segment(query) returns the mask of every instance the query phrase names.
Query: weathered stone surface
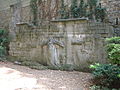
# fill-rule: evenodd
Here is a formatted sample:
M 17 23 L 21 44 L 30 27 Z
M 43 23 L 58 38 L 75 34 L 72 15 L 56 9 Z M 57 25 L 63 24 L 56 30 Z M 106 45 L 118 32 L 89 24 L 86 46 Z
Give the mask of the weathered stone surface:
M 116 24 L 116 20 L 118 19 L 118 23 L 120 26 L 120 0 L 101 0 L 102 5 L 107 9 L 107 13 L 109 21 L 114 24 Z
M 44 64 L 53 65 L 70 64 L 85 67 L 89 64 L 95 62 L 102 62 L 100 63 L 106 62 L 106 56 L 104 46 L 105 44 L 104 39 L 107 37 L 111 37 L 112 35 L 112 30 L 109 25 L 108 25 L 104 23 L 92 23 L 85 20 L 83 21 L 84 20 L 61 21 L 57 20 L 59 21 L 51 22 L 55 25 L 50 27 L 52 27 L 53 28 L 43 29 L 41 28 L 33 29 L 25 25 L 22 25 L 22 24 L 18 26 L 19 32 L 16 33 L 16 37 L 15 40 L 11 41 L 10 46 L 10 50 L 9 52 L 11 56 L 18 57 L 22 59 L 31 60 L 36 60 Z M 55 33 L 53 29 L 56 29 L 56 27 L 58 31 L 56 32 Z M 58 36 L 62 36 L 60 37 L 58 39 Z
M 7 27 L 9 30 L 12 41 L 10 43 L 9 48 L 10 46 L 9 54 L 14 57 L 18 60 L 20 59 L 24 60 L 36 60 L 43 64 L 52 65 L 70 64 L 75 65 L 79 65 L 82 67 L 86 66 L 94 62 L 102 62 L 100 63 L 106 62 L 106 56 L 105 52 L 104 47 L 105 44 L 104 39 L 108 37 L 111 37 L 113 32 L 113 28 L 107 24 L 105 23 L 98 23 L 90 22 L 84 19 L 78 19 L 58 20 L 50 22 L 49 26 L 47 21 L 38 27 L 33 26 L 31 23 L 32 17 L 28 3 L 31 0 L 26 0 L 22 1 L 23 5 L 21 9 L 21 16 L 19 22 L 14 21 L 13 23 L 11 22 L 15 14 L 11 11 L 10 7 L 7 3 L 6 5 L 8 5 L 8 9 L 7 7 L 4 11 L 2 7 L 0 10 L 0 27 Z M 69 0 L 65 0 L 66 3 L 70 3 Z M 11 28 L 14 24 L 16 28 Z M 13 6 L 17 3 L 12 3 Z M 27 4 L 23 2 L 27 1 Z M 4 1 L 5 2 L 8 0 Z

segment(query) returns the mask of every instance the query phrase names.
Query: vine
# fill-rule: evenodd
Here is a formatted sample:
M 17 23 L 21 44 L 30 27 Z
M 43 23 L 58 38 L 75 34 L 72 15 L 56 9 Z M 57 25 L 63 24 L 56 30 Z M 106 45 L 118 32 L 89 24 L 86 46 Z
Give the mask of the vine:
M 103 22 L 105 18 L 106 14 L 106 9 L 104 7 L 103 9 L 101 3 L 98 4 L 98 0 L 89 0 L 88 3 L 90 8 L 89 13 L 90 11 L 89 15 L 89 19 L 93 19 L 94 20 Z
M 8 51 L 8 46 L 9 42 L 8 38 L 8 34 L 7 30 L 1 29 L 0 30 L 0 59 L 4 57 L 8 54 L 7 49 Z
M 30 3 L 31 10 L 33 14 L 33 22 L 31 22 L 35 25 L 37 25 L 37 14 L 38 10 L 37 3 L 38 0 L 31 0 Z
M 64 0 L 62 0 L 62 5 L 61 12 L 63 13 L 60 13 L 61 15 L 62 20 L 64 18 L 65 20 L 66 17 L 64 16 L 70 16 L 66 18 L 75 18 L 88 17 L 89 19 L 103 22 L 105 18 L 106 14 L 106 11 L 104 7 L 103 9 L 100 3 L 98 5 L 98 0 L 88 0 L 87 4 L 86 2 L 85 4 L 84 0 L 80 0 L 80 2 L 78 5 L 78 0 L 72 0 L 72 2 L 70 8 L 71 9 L 68 9 L 70 13 L 67 12 L 66 14 L 66 8 L 65 10 L 66 6 L 64 4 Z M 69 8 L 68 6 L 67 8 Z
M 31 0 L 30 3 L 31 13 L 32 11 L 33 17 L 33 21 L 32 21 L 34 25 L 45 24 L 42 22 L 46 22 L 47 20 L 47 22 L 54 18 L 55 19 L 56 18 L 58 14 L 59 0 Z M 54 4 L 54 5 L 51 4 L 55 3 Z
M 103 22 L 105 18 L 106 14 L 105 11 L 106 13 L 106 9 L 101 7 L 101 4 L 99 4 L 95 9 L 95 18 L 98 22 L 99 21 Z
M 87 16 L 86 13 L 87 15 L 87 10 L 86 10 L 88 6 L 88 5 L 84 3 L 84 0 L 81 0 L 79 7 L 80 18 L 81 17 L 86 17 Z
M 98 0 L 88 0 L 87 4 L 86 2 L 85 4 L 84 0 L 80 0 L 80 3 L 78 3 L 78 0 L 72 0 L 70 8 L 67 4 L 66 6 L 64 0 L 61 0 L 61 4 L 59 8 L 59 0 L 57 0 L 55 1 L 55 5 L 51 6 L 51 3 L 54 1 L 50 0 L 45 1 L 43 0 L 44 1 L 40 0 L 31 0 L 30 4 L 31 10 L 33 14 L 33 23 L 34 25 L 38 25 L 38 19 L 39 19 L 43 20 L 42 19 L 50 21 L 53 18 L 59 17 L 57 16 L 59 15 L 61 19 L 74 18 L 79 18 L 86 17 L 92 20 L 99 21 L 103 22 L 105 18 L 106 14 L 106 12 L 105 8 L 102 8 L 101 4 L 98 4 Z M 42 10 L 40 11 L 39 12 L 38 14 L 38 9 L 39 10 Z M 59 13 L 58 15 L 58 11 L 59 9 Z
M 71 16 L 74 18 L 78 18 L 80 14 L 79 13 L 79 9 L 77 4 L 77 0 L 72 0 L 71 7 Z
M 69 18 L 69 14 L 66 9 L 67 7 L 66 5 L 65 7 L 64 0 L 61 0 L 61 5 L 59 13 L 60 11 L 60 15 L 61 19 L 65 19 Z

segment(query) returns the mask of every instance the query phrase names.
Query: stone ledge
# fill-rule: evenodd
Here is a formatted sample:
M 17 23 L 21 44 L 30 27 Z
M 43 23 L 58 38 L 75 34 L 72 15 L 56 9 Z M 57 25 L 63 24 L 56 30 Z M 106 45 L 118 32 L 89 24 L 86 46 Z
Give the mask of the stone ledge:
M 61 19 L 51 20 L 51 22 L 61 22 L 74 21 L 80 21 L 81 20 L 88 21 L 88 19 L 86 18 L 71 18 L 69 19 Z

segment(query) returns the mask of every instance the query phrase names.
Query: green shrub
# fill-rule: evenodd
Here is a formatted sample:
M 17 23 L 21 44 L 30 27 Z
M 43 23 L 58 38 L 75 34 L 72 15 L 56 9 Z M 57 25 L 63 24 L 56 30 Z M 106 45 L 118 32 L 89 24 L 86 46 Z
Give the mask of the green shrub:
M 0 57 L 3 57 L 5 55 L 6 51 L 5 52 L 5 47 L 1 46 L 0 47 Z
M 108 46 L 108 50 L 109 54 L 108 52 L 108 58 L 111 62 L 111 63 L 120 65 L 120 44 L 109 44 Z M 111 49 L 111 50 L 110 51 L 110 49 Z
M 120 86 L 120 67 L 116 65 L 108 64 L 94 64 L 96 65 L 92 65 L 89 67 L 93 69 L 92 75 L 93 74 L 95 77 L 96 78 L 100 81 L 99 84 L 105 86 L 115 88 L 120 88 L 119 84 Z
M 120 37 L 111 37 L 113 38 L 109 38 L 106 40 L 108 43 L 106 46 L 108 55 L 108 59 L 109 59 L 111 63 L 120 65 Z
M 118 90 L 118 89 L 114 89 L 113 87 L 113 89 L 101 86 L 93 85 L 94 86 L 90 87 L 90 90 Z M 120 90 L 120 89 L 119 89 L 119 90 Z
M 8 32 L 6 30 L 2 29 L 0 29 L 0 57 L 2 57 L 6 55 L 7 54 L 6 50 L 8 47 L 9 40 L 8 39 Z
M 108 38 L 105 40 L 109 43 L 120 44 L 120 37 L 111 37 L 113 38 Z

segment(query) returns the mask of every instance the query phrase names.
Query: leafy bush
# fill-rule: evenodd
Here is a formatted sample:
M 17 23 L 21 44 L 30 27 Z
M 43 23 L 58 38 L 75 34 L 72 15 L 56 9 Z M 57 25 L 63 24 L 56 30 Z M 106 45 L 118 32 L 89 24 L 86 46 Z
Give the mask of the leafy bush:
M 120 37 L 111 37 L 113 38 L 108 38 L 105 40 L 109 43 L 120 44 Z
M 5 49 L 5 47 L 1 46 L 0 47 L 0 57 L 3 57 L 6 52 Z
M 0 57 L 1 57 L 5 56 L 7 52 L 6 53 L 7 46 L 9 42 L 8 37 L 8 32 L 6 30 L 2 29 L 0 29 Z
M 116 90 L 119 88 L 120 88 L 120 65 L 119 67 L 120 63 L 120 37 L 111 37 L 113 38 L 108 38 L 106 39 L 107 43 L 106 47 L 108 55 L 108 59 L 109 59 L 111 64 L 99 64 L 91 65 L 90 68 L 94 69 L 93 71 L 93 75 L 96 77 L 94 79 L 98 81 L 97 86 L 94 86 L 90 89 L 93 90 Z M 117 89 L 111 89 L 113 88 L 117 88 Z M 106 88 L 107 87 L 109 88 Z
M 113 89 L 101 86 L 93 85 L 94 86 L 90 87 L 90 90 L 117 90 L 119 89 L 114 89 L 113 87 Z
M 90 68 L 94 69 L 93 74 L 95 77 L 96 78 L 101 81 L 99 83 L 99 84 L 105 86 L 115 88 L 120 88 L 119 84 L 120 86 L 120 67 L 116 65 L 108 64 L 94 64 L 96 65 L 91 65 Z
M 106 46 L 108 54 L 108 59 L 109 59 L 111 63 L 120 65 L 120 37 L 111 37 L 113 38 L 109 38 L 106 40 L 108 43 Z
M 107 44 L 108 57 L 108 58 L 111 62 L 111 63 L 120 65 L 120 44 L 109 44 L 108 46 Z

